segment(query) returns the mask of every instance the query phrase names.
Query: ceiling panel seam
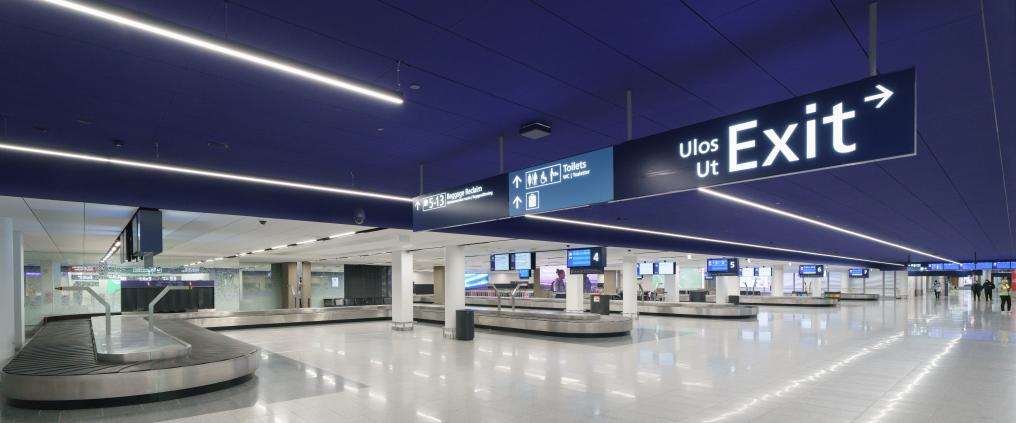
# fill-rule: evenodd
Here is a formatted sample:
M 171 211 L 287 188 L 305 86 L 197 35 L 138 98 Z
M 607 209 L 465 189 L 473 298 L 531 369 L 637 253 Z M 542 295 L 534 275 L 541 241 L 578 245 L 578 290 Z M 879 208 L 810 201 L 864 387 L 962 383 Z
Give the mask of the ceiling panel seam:
M 21 197 L 22 201 L 23 201 L 30 212 L 42 228 L 44 232 L 62 259 L 63 259 L 66 263 L 67 259 L 60 247 L 55 241 L 46 226 L 39 217 L 25 197 Z
M 1001 178 L 1005 203 L 1005 209 L 1008 225 L 1009 233 L 1010 255 L 1016 255 L 1016 242 L 1014 239 L 1012 216 L 1009 199 L 1005 166 L 1001 141 L 997 109 L 996 93 L 993 76 L 989 45 L 984 6 L 984 1 L 980 0 L 979 4 L 981 23 L 984 45 L 985 56 L 992 108 L 995 134 L 1001 173 Z

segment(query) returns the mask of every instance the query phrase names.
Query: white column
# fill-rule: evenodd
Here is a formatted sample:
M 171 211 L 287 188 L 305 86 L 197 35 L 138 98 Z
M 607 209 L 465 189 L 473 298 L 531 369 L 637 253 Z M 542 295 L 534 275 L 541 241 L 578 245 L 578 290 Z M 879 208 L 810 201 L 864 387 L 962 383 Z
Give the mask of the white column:
M 851 292 L 850 288 L 851 280 L 849 276 L 848 272 L 844 271 L 841 274 L 841 286 L 840 291 L 843 293 L 847 293 Z
M 455 312 L 456 310 L 465 308 L 465 300 L 464 283 L 465 273 L 464 264 L 465 260 L 463 246 L 447 246 L 445 250 L 445 310 L 444 337 L 454 337 L 455 321 Z
M 636 287 L 636 257 L 631 255 L 627 255 L 623 257 L 622 269 L 623 301 L 623 316 L 634 317 L 637 315 L 637 300 L 638 290 Z
M 21 231 L 15 231 L 12 236 L 13 240 L 13 268 L 14 272 L 13 295 L 12 299 L 14 310 L 14 336 L 13 341 L 15 350 L 20 350 L 23 346 L 25 342 L 24 290 L 25 284 L 23 234 Z
M 14 266 L 14 241 L 12 220 L 8 218 L 0 218 L 0 363 L 5 363 L 14 353 L 14 324 L 15 320 L 14 287 L 14 274 L 11 270 Z
M 716 287 L 715 302 L 717 304 L 725 304 L 729 303 L 729 296 L 739 296 L 739 276 L 715 276 Z
M 671 302 L 679 302 L 679 290 L 677 280 L 677 275 L 676 274 L 672 275 L 663 275 L 664 287 L 666 294 L 665 300 Z
M 580 313 L 584 312 L 583 289 L 583 274 L 569 274 L 566 278 L 566 291 L 565 295 L 566 303 L 566 312 Z
M 809 285 L 811 289 L 810 293 L 812 297 L 822 297 L 824 293 L 825 287 L 826 277 L 818 278 L 806 278 L 805 280 Z
M 402 250 L 392 251 L 392 330 L 412 330 L 414 318 L 413 313 L 413 254 Z
M 772 266 L 771 289 L 771 296 L 777 296 L 781 297 L 784 296 L 784 270 L 783 266 Z

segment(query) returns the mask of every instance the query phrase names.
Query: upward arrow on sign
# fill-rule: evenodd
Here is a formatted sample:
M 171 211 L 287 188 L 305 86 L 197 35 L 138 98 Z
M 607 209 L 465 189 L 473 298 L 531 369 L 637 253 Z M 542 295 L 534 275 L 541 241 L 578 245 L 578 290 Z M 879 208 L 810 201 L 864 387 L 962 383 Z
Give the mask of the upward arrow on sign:
M 521 178 L 517 175 L 516 175 L 512 182 L 513 182 L 514 185 L 516 189 L 518 189 L 520 185 L 521 181 Z
M 522 201 L 519 196 L 516 195 L 512 202 L 515 208 L 517 209 L 519 208 Z

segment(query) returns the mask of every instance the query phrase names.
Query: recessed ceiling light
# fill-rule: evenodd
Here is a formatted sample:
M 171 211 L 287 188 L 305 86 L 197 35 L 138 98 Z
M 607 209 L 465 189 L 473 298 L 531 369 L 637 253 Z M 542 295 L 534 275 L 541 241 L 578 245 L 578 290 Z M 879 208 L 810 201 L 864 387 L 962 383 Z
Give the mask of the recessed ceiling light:
M 153 35 L 206 51 L 233 58 L 244 62 L 291 75 L 394 104 L 403 104 L 403 99 L 398 95 L 350 81 L 331 74 L 298 66 L 282 60 L 278 60 L 235 45 L 219 42 L 211 38 L 187 32 L 124 14 L 120 14 L 111 9 L 100 8 L 92 5 L 65 0 L 36 0 L 95 18 L 129 27 Z
M 14 144 L 0 143 L 0 149 L 38 155 L 103 163 L 127 167 L 140 168 L 165 172 L 202 176 L 211 178 L 238 181 L 305 190 L 316 191 L 345 195 L 375 198 L 393 201 L 406 202 L 412 202 L 412 198 L 372 192 L 287 181 L 282 180 L 235 174 L 184 167 L 129 160 L 116 159 L 77 153 L 23 146 Z
M 699 191 L 722 199 L 751 207 L 775 214 L 794 219 L 829 229 L 896 248 L 906 251 L 953 263 L 957 262 L 922 251 L 867 235 L 803 216 L 770 207 L 748 200 L 706 188 L 698 188 Z
M 383 127 L 379 127 L 375 129 L 379 132 L 383 132 L 385 129 Z
M 421 84 L 413 83 L 409 85 L 409 88 L 412 90 L 418 90 L 422 88 Z

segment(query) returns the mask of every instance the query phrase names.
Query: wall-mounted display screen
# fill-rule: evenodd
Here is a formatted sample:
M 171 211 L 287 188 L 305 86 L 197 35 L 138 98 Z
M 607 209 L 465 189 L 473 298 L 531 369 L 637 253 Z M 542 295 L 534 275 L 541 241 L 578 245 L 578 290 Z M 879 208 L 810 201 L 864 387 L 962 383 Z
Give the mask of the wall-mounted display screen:
M 824 265 L 799 265 L 799 275 L 803 277 L 820 277 L 824 276 Z
M 486 287 L 488 284 L 489 279 L 488 274 L 484 273 L 465 273 L 465 289 L 480 289 Z
M 518 277 L 521 279 L 529 279 L 531 276 L 531 272 L 533 272 L 529 269 L 520 269 L 518 272 Z
M 755 269 L 755 276 L 766 277 L 771 277 L 773 273 L 772 274 L 773 271 L 771 267 L 760 267 Z
M 604 247 L 591 247 L 589 248 L 571 249 L 567 251 L 566 258 L 567 266 L 571 273 L 603 273 L 603 268 L 606 261 L 606 251 Z
M 511 269 L 510 264 L 509 254 L 498 254 L 494 255 L 491 255 L 490 258 L 491 263 L 490 270 L 495 271 L 508 271 Z
M 755 275 L 755 268 L 749 267 L 743 267 L 745 268 L 741 268 L 740 275 L 742 277 L 754 277 Z
M 720 275 L 739 276 L 739 270 L 738 259 L 734 258 L 712 258 L 707 259 L 706 268 L 706 272 L 715 275 Z
M 650 262 L 645 262 L 643 263 L 638 263 L 637 267 L 637 271 L 639 275 L 650 275 L 654 273 L 654 264 Z
M 511 261 L 510 265 L 512 269 L 521 270 L 532 270 L 533 253 L 529 252 L 525 252 L 523 253 L 515 253 L 511 254 Z
M 865 268 L 852 268 L 848 270 L 848 276 L 855 278 L 867 278 L 869 275 L 869 269 Z
M 715 279 L 715 277 L 714 275 L 709 273 L 705 273 L 704 275 L 704 279 L 707 280 L 711 280 Z
M 655 264 L 656 273 L 662 275 L 671 275 L 676 274 L 676 263 L 672 262 L 660 262 Z

